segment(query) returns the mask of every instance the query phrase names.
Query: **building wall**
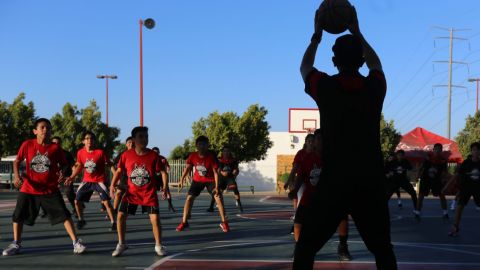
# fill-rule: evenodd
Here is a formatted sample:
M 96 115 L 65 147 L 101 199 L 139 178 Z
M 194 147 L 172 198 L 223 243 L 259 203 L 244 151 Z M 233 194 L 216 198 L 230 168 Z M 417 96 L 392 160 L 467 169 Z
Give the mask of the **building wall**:
M 266 159 L 264 160 L 240 164 L 240 173 L 237 179 L 239 186 L 248 186 L 252 185 L 255 186 L 255 190 L 262 191 L 275 191 L 278 174 L 283 173 L 284 168 L 279 171 L 277 159 L 281 156 L 286 156 L 282 159 L 289 159 L 293 160 L 293 157 L 303 146 L 304 141 L 307 134 L 305 133 L 300 133 L 292 134 L 288 132 L 270 132 L 270 139 L 273 143 L 273 146 L 268 151 Z

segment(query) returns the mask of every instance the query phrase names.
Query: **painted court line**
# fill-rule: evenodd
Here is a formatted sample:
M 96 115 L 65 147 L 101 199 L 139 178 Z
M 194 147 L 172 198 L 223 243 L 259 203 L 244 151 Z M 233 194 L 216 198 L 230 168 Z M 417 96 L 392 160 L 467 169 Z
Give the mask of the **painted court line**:
M 162 260 L 159 260 L 150 266 L 144 269 L 147 270 L 153 270 L 159 266 L 177 256 L 183 255 L 182 254 L 184 253 L 176 253 L 178 254 L 174 254 L 161 259 Z

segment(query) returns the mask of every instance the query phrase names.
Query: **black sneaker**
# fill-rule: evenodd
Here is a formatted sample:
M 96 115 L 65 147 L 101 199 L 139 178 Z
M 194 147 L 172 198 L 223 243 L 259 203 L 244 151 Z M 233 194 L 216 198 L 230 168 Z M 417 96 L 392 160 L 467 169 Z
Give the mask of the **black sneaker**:
M 294 233 L 294 227 L 292 224 L 291 229 L 289 234 L 293 235 Z
M 80 230 L 86 225 L 86 221 L 84 220 L 79 220 L 77 223 L 77 229 Z
M 40 214 L 40 216 L 42 219 L 46 217 L 47 217 L 47 213 L 44 211 L 43 210 Z
M 348 245 L 346 244 L 339 244 L 338 246 L 338 250 L 339 260 L 342 261 L 350 261 L 352 260 L 352 256 L 350 254 L 348 249 Z
M 112 223 L 110 229 L 110 231 L 114 232 L 117 231 L 117 224 L 116 223 Z
M 448 220 L 449 218 L 449 217 L 448 213 L 444 214 L 443 214 L 442 218 L 445 220 Z
M 208 212 L 214 212 L 214 208 L 209 208 L 205 211 Z

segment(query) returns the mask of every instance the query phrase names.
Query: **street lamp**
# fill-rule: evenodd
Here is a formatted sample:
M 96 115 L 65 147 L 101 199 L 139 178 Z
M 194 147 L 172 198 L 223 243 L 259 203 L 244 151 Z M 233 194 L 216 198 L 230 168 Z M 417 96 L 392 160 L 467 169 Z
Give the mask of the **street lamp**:
M 155 23 L 154 19 L 149 18 L 144 21 L 143 20 L 139 20 L 140 30 L 140 126 L 143 126 L 143 49 L 142 32 L 142 28 L 143 24 L 147 29 L 151 29 L 155 27 Z
M 480 78 L 471 78 L 467 81 L 472 82 L 476 82 L 476 112 L 478 112 L 478 107 L 479 103 L 478 105 L 479 91 L 479 84 Z
M 108 113 L 108 79 L 115 79 L 119 78 L 115 75 L 97 75 L 96 77 L 99 79 L 106 79 L 106 125 L 108 128 L 108 118 L 109 120 Z

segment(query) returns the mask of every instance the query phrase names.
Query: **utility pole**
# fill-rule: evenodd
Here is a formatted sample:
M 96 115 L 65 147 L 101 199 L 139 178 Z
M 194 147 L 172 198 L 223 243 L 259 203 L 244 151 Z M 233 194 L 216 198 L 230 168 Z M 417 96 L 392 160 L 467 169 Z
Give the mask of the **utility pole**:
M 468 65 L 468 64 L 464 62 L 454 61 L 453 58 L 453 50 L 454 40 L 459 40 L 466 41 L 467 39 L 454 36 L 454 32 L 462 31 L 466 31 L 470 29 L 456 29 L 452 28 L 434 27 L 449 32 L 449 37 L 438 37 L 435 39 L 449 39 L 449 49 L 450 47 L 449 60 L 447 61 L 433 61 L 439 63 L 448 63 L 449 67 L 449 76 L 447 85 L 435 85 L 434 87 L 448 87 L 448 98 L 447 121 L 447 135 L 448 139 L 451 139 L 451 115 L 452 93 L 452 88 L 467 88 L 465 87 L 453 84 L 452 76 L 453 78 L 452 71 L 453 73 L 452 67 L 453 63 L 457 64 L 461 64 Z
M 480 78 L 471 78 L 467 80 L 470 82 L 476 82 L 476 109 L 475 113 L 477 113 L 479 109 L 478 110 L 479 102 L 479 86 Z

